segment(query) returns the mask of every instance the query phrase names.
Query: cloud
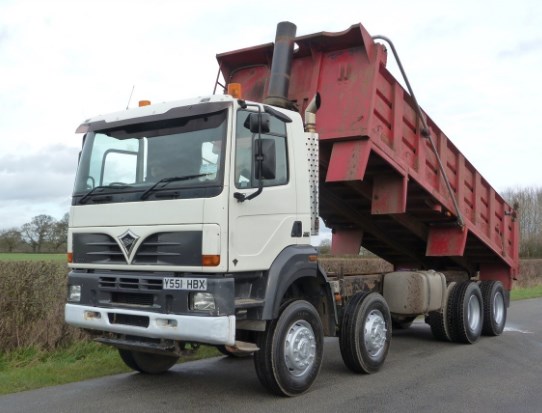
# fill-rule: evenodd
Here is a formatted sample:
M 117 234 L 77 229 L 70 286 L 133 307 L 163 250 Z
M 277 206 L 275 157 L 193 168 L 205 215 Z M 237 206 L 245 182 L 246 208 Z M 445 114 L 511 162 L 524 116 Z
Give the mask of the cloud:
M 433 1 L 413 0 L 409 2 L 389 0 L 369 3 L 341 0 L 333 6 L 340 13 L 322 13 L 330 4 L 328 0 L 314 0 L 309 5 L 283 0 L 249 6 L 242 0 L 223 2 L 201 0 L 196 3 L 163 0 L 159 2 L 98 0 L 70 2 L 55 0 L 45 2 L 0 0 L 0 114 L 0 229 L 14 220 L 25 222 L 35 215 L 46 212 L 58 218 L 67 210 L 75 172 L 80 136 L 74 136 L 74 129 L 87 117 L 125 109 L 133 86 L 132 108 L 141 98 L 157 102 L 212 93 L 218 67 L 215 54 L 274 41 L 276 23 L 283 20 L 295 22 L 301 35 L 325 31 L 341 31 L 360 21 L 371 34 L 384 34 L 394 41 L 420 104 L 453 142 L 497 189 L 520 185 L 532 185 L 542 183 L 542 170 L 532 166 L 538 165 L 542 141 L 535 133 L 542 128 L 538 102 L 542 92 L 542 83 L 537 81 L 542 63 L 542 3 L 538 0 L 517 0 L 512 7 L 504 1 L 459 0 L 436 6 Z M 390 54 L 388 61 L 394 75 L 398 77 Z
M 66 198 L 71 193 L 77 161 L 78 153 L 77 149 L 59 145 L 52 145 L 41 149 L 36 152 L 19 155 L 0 155 L 0 179 L 2 186 L 0 193 L 0 202 L 20 200 L 36 203 L 53 201 Z
M 498 57 L 505 59 L 519 58 L 528 55 L 539 53 L 542 51 L 542 38 L 538 38 L 516 43 L 512 48 L 504 50 L 498 53 Z
M 0 229 L 19 227 L 28 222 L 36 215 L 45 214 L 50 215 L 59 220 L 69 209 L 79 149 L 56 144 L 43 147 L 37 150 L 26 153 L 0 155 Z

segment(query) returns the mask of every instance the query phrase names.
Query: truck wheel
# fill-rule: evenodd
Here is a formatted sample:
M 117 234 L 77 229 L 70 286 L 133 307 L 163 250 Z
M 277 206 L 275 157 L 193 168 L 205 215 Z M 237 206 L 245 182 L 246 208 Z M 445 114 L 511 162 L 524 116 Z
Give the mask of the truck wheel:
M 132 355 L 132 352 L 127 350 L 122 349 L 118 349 L 119 354 L 123 362 L 131 369 L 137 371 L 141 371 L 135 361 Z
M 172 356 L 124 350 L 119 349 L 119 354 L 126 365 L 134 370 L 147 374 L 159 374 L 168 371 L 172 366 L 176 364 L 178 360 L 178 356 Z
M 339 337 L 340 350 L 345 365 L 351 370 L 357 373 L 372 373 L 378 371 L 383 364 L 388 352 L 391 340 L 391 318 L 388 306 L 384 298 L 379 293 L 368 293 L 362 292 L 353 296 L 349 301 L 346 307 Z
M 490 280 L 492 281 L 482 281 L 480 286 L 482 292 L 484 307 L 484 319 L 482 331 L 482 334 L 489 336 L 498 336 L 503 332 L 507 316 L 507 311 L 504 288 L 500 281 Z
M 481 336 L 484 315 L 482 294 L 480 288 L 476 282 L 466 281 L 457 285 L 450 297 L 450 302 L 448 308 L 448 320 L 450 327 L 450 336 L 452 341 L 469 344 L 475 343 Z
M 285 396 L 292 396 L 300 394 L 308 390 L 318 375 L 321 365 L 323 350 L 323 327 L 318 313 L 312 304 L 301 299 L 284 304 L 278 319 L 271 321 L 266 331 L 258 334 L 256 343 L 260 350 L 254 353 L 254 361 L 256 372 L 261 383 L 272 393 Z
M 446 292 L 446 296 L 444 305 L 441 311 L 434 311 L 430 312 L 427 318 L 427 323 L 430 325 L 433 336 L 438 340 L 445 341 L 451 341 L 449 320 L 447 316 L 448 312 L 448 307 L 450 300 L 451 295 L 452 297 L 452 292 L 456 285 L 456 282 L 451 282 L 448 286 Z

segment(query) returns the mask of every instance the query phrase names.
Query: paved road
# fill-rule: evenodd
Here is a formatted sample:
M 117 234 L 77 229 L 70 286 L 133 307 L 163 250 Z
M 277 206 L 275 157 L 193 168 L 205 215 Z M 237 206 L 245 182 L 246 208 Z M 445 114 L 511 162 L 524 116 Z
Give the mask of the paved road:
M 336 339 L 327 339 L 325 344 L 324 363 L 319 378 L 308 393 L 295 398 L 283 398 L 270 395 L 259 385 L 251 359 L 238 360 L 221 357 L 178 365 L 163 376 L 148 376 L 132 373 L 4 396 L 0 397 L 0 412 L 16 413 L 107 412 L 131 413 L 148 412 L 312 412 L 492 412 L 542 412 L 542 299 L 512 302 L 506 329 L 502 336 L 494 338 L 484 337 L 475 345 L 464 345 L 437 342 L 432 337 L 428 326 L 417 320 L 410 329 L 394 333 L 391 348 L 386 363 L 381 371 L 372 375 L 356 375 L 349 372 L 342 363 Z

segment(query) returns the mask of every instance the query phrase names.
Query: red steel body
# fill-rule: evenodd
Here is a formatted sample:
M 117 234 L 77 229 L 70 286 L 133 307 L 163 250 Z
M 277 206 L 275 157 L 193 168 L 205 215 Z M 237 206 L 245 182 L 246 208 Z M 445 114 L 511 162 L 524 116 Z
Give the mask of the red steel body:
M 518 274 L 519 233 L 516 212 L 496 192 L 426 114 L 429 129 L 448 178 L 464 222 L 464 227 L 457 225 L 456 211 L 429 141 L 420 134 L 421 124 L 410 96 L 386 68 L 387 51 L 383 45 L 374 42 L 362 25 L 354 25 L 342 33 L 319 33 L 296 38 L 297 49 L 293 58 L 288 98 L 302 113 L 317 91 L 321 97 L 316 126 L 320 139 L 320 214 L 327 226 L 333 229 L 332 249 L 336 253 L 358 253 L 361 245 L 392 263 L 397 268 L 430 268 L 438 270 L 463 270 L 473 275 L 479 270 L 481 279 L 500 279 L 508 290 Z M 244 99 L 262 102 L 266 96 L 273 53 L 273 43 L 216 55 L 226 83 L 241 83 Z

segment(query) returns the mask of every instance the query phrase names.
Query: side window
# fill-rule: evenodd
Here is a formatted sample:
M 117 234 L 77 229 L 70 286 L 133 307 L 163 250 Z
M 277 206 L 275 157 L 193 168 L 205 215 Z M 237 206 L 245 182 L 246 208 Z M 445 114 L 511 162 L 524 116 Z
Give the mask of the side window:
M 249 188 L 257 188 L 259 183 L 255 176 L 255 155 L 254 157 L 255 141 L 259 136 L 250 132 L 248 128 L 247 118 L 252 112 L 244 110 L 239 110 L 237 120 L 235 151 L 235 184 L 238 189 Z M 286 134 L 286 126 L 281 120 L 271 117 L 270 133 L 261 135 L 262 138 L 274 140 L 275 145 L 276 173 L 274 179 L 267 179 L 263 181 L 265 187 L 272 186 L 283 185 L 288 183 L 288 164 Z
M 116 150 L 112 149 L 105 152 L 102 167 L 102 185 L 108 185 L 114 183 L 122 183 L 127 184 L 136 182 L 137 158 L 137 152 Z

